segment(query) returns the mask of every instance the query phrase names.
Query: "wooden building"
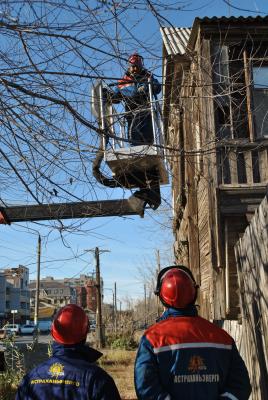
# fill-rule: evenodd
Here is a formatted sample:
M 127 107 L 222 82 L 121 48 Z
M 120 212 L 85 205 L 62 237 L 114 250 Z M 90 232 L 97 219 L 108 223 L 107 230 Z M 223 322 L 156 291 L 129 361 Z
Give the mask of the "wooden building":
M 192 28 L 161 28 L 163 47 L 164 104 L 163 108 L 165 136 L 172 179 L 174 214 L 175 256 L 177 261 L 189 266 L 200 285 L 199 303 L 201 315 L 214 321 L 239 320 L 241 315 L 234 247 L 248 225 L 254 212 L 264 198 L 268 179 L 268 17 L 242 17 L 218 18 L 214 17 L 195 20 Z

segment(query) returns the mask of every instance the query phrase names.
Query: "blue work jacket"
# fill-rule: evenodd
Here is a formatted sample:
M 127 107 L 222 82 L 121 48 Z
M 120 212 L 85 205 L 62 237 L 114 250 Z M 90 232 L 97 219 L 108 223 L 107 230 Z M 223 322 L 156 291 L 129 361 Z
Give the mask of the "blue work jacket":
M 152 92 L 155 97 L 161 90 L 161 86 L 157 79 L 147 70 L 143 69 L 139 74 L 132 74 L 128 72 L 125 75 L 122 80 L 119 81 L 117 87 L 110 91 L 110 100 L 115 103 L 122 101 L 124 101 L 126 113 L 125 118 L 127 122 L 128 132 L 128 138 L 132 146 L 136 146 L 142 144 L 147 144 L 149 145 L 154 143 L 154 132 L 152 122 L 152 116 L 156 116 L 151 114 L 151 106 L 149 92 L 149 80 L 152 84 Z
M 18 389 L 16 396 L 16 400 L 76 400 L 120 400 L 120 396 L 113 380 L 106 372 L 95 364 L 95 361 L 103 354 L 83 344 L 73 345 L 62 345 L 55 342 L 53 345 L 53 356 L 49 359 L 32 370 L 24 377 Z
M 138 400 L 222 400 L 226 399 L 237 400 L 247 400 L 251 392 L 251 388 L 247 370 L 231 336 L 221 328 L 198 316 L 195 306 L 183 310 L 167 309 L 158 322 L 147 329 L 141 339 L 135 362 L 135 386 Z
M 111 94 L 111 98 L 115 103 L 117 99 L 118 100 L 124 100 L 126 105 L 126 109 L 127 111 L 140 109 L 141 105 L 143 107 L 147 104 L 149 107 L 149 78 L 152 83 L 152 91 L 155 96 L 160 93 L 161 89 L 161 85 L 158 81 L 152 74 L 152 73 L 146 70 L 142 70 L 140 74 L 131 75 L 128 71 L 118 83 L 117 87 L 113 89 Z

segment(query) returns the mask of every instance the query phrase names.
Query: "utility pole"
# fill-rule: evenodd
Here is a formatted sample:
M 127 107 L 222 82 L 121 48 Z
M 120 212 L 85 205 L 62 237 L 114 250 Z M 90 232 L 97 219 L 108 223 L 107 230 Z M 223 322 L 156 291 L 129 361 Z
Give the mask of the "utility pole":
M 145 330 L 147 326 L 147 301 L 146 288 L 146 284 L 144 284 L 144 318 Z
M 97 246 L 95 249 L 96 270 L 96 278 L 97 298 L 97 327 L 97 347 L 100 348 L 104 347 L 104 342 L 102 326 L 102 308 L 101 289 L 100 270 L 99 253 L 99 249 Z
M 118 318 L 119 325 L 121 330 L 122 330 L 122 307 L 121 309 L 122 305 L 122 301 L 120 300 L 118 300 L 120 304 Z
M 40 283 L 40 269 L 41 251 L 41 238 L 39 234 L 38 236 L 37 257 L 37 273 L 36 284 L 35 303 L 34 322 L 35 326 L 36 325 L 38 324 L 39 310 L 39 301 Z
M 102 293 L 101 288 L 100 267 L 100 259 L 99 257 L 100 253 L 109 252 L 109 250 L 100 250 L 97 246 L 95 249 L 85 250 L 87 251 L 94 252 L 96 264 L 96 285 L 95 285 L 97 292 L 97 316 L 96 321 L 97 343 L 97 348 L 101 348 L 105 346 L 105 339 L 103 334 L 102 315 Z
M 113 316 L 113 329 L 115 332 L 115 300 L 114 291 L 112 295 L 113 295 L 113 310 L 112 308 L 113 314 L 112 313 Z
M 116 281 L 114 284 L 114 309 L 115 321 L 114 319 L 115 325 L 115 335 L 117 332 L 117 294 L 116 289 L 117 291 L 116 285 Z

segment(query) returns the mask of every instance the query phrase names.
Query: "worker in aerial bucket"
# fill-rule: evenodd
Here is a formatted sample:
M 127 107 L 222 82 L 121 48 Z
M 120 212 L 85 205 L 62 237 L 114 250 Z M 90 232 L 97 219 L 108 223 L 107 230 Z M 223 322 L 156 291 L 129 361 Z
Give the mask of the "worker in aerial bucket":
M 111 102 L 117 103 L 123 101 L 125 104 L 127 125 L 128 127 L 128 138 L 132 146 L 135 146 L 143 144 L 153 144 L 154 140 L 151 111 L 150 106 L 149 89 L 149 85 L 151 81 L 153 95 L 155 96 L 161 92 L 161 85 L 151 72 L 144 68 L 144 64 L 143 57 L 136 53 L 133 53 L 128 59 L 128 68 L 124 76 L 118 83 L 115 89 L 110 89 L 107 94 L 109 97 Z
M 151 105 L 150 101 L 152 98 L 156 99 L 156 95 L 160 93 L 161 89 L 161 85 L 151 72 L 144 68 L 144 64 L 143 57 L 134 52 L 128 59 L 128 68 L 122 79 L 120 79 L 116 85 L 112 84 L 103 88 L 103 94 L 108 103 L 124 103 L 126 112 L 125 117 L 127 124 L 128 140 L 131 146 L 148 145 L 154 144 L 154 134 L 152 118 Z M 161 203 L 161 199 L 159 179 L 159 170 L 155 164 L 145 170 L 140 172 L 139 168 L 130 175 L 127 176 L 127 180 L 132 179 L 133 184 L 140 188 L 132 196 L 131 201 L 135 203 L 138 201 L 144 202 L 150 206 L 154 210 L 158 208 Z M 125 171 L 122 171 L 122 176 L 119 177 L 119 181 L 124 183 L 125 175 Z M 140 150 L 136 150 L 138 155 Z
M 54 319 L 51 330 L 51 334 L 54 340 L 52 347 L 53 354 L 48 360 L 40 364 L 30 371 L 23 379 L 17 391 L 16 400 L 87 400 L 119 400 L 121 399 L 116 386 L 111 376 L 102 369 L 95 363 L 103 354 L 85 344 L 89 328 L 89 321 L 87 316 L 83 309 L 75 304 L 68 304 L 59 310 Z
M 231 336 L 221 328 L 205 319 L 198 316 L 195 304 L 198 287 L 190 270 L 182 265 L 175 265 L 161 270 L 158 276 L 155 293 L 160 299 L 165 308 L 164 312 L 157 322 L 146 330 L 141 339 L 135 362 L 135 387 L 138 400 L 151 400 L 155 399 L 162 400 L 184 399 L 191 400 L 247 400 L 251 392 L 251 387 L 246 367 Z

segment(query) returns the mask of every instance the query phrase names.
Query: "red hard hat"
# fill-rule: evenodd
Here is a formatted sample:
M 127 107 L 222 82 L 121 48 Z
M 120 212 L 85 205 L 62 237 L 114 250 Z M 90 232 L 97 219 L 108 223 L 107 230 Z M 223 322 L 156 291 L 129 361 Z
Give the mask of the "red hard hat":
M 198 287 L 190 270 L 183 266 L 172 266 L 164 269 L 159 273 L 156 291 L 155 292 L 160 298 L 163 304 L 168 307 L 179 308 L 185 308 L 195 302 L 197 295 L 197 289 Z
M 60 309 L 56 315 L 53 322 L 51 329 L 51 334 L 55 341 L 64 344 L 76 344 L 85 340 L 89 329 L 89 322 L 88 318 L 86 314 L 82 308 L 75 304 L 68 304 Z
M 143 59 L 144 58 L 137 53 L 133 53 L 135 54 L 130 55 L 128 59 L 128 63 L 132 66 L 138 66 L 139 68 L 143 68 L 144 64 Z

